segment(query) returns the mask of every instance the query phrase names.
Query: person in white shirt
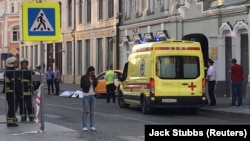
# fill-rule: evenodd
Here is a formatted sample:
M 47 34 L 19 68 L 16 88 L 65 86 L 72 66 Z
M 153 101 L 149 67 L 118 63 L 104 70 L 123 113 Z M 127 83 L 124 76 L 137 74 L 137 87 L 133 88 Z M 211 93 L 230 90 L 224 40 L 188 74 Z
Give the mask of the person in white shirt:
M 206 79 L 208 84 L 208 93 L 210 101 L 210 102 L 209 106 L 213 106 L 216 105 L 216 101 L 214 92 L 216 80 L 216 75 L 215 70 L 213 66 L 214 61 L 210 59 L 209 59 L 207 63 L 208 63 L 208 67 Z

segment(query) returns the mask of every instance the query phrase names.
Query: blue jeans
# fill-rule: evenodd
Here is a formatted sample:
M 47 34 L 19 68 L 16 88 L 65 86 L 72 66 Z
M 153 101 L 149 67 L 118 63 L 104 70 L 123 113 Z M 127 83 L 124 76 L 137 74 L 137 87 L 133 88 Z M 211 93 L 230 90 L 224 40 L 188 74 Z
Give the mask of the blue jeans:
M 88 115 L 89 113 L 90 119 L 90 127 L 94 126 L 94 112 L 96 101 L 96 97 L 94 95 L 90 95 L 88 96 L 84 96 L 83 99 L 83 127 L 87 127 L 87 123 Z
M 234 106 L 236 101 L 236 97 L 238 101 L 237 105 L 240 106 L 242 103 L 242 82 L 232 82 L 232 101 L 231 105 Z

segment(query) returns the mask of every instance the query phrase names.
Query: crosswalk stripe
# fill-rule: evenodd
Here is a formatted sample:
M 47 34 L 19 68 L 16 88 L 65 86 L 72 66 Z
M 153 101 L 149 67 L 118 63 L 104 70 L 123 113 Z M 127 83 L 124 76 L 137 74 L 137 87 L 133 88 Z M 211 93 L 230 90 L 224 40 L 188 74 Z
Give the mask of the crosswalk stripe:
M 127 141 L 144 141 L 144 136 L 120 136 L 118 137 Z

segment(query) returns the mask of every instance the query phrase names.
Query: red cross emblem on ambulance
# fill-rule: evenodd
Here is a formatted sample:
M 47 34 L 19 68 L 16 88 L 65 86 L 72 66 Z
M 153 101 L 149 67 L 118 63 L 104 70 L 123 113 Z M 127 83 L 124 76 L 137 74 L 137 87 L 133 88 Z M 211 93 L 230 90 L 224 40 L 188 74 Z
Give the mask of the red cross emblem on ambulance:
M 192 81 L 190 85 L 188 85 L 188 88 L 192 88 L 191 89 L 193 92 L 194 88 L 196 88 L 196 84 L 195 86 L 193 82 Z

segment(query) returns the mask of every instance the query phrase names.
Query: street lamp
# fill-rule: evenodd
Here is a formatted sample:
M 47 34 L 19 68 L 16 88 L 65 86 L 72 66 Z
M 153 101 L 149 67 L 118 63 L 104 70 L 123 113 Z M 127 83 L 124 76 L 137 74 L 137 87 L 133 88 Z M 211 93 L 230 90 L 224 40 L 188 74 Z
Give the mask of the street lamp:
M 75 84 L 75 30 L 73 30 L 72 29 L 71 34 L 73 38 L 73 84 Z

